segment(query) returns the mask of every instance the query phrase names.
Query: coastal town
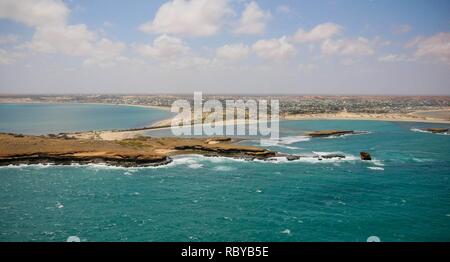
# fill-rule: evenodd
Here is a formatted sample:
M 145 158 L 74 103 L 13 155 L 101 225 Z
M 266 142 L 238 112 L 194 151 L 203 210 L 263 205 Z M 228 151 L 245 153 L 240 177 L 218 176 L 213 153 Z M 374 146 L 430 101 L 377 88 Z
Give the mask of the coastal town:
M 343 112 L 359 114 L 407 114 L 420 111 L 450 110 L 450 97 L 446 96 L 344 96 L 278 95 L 263 96 L 253 95 L 213 95 L 203 94 L 204 100 L 210 100 L 214 99 L 223 102 L 226 100 L 274 100 L 279 100 L 280 104 L 280 114 L 283 116 L 293 115 L 322 114 L 331 114 Z M 100 94 L 98 95 L 7 95 L 0 96 L 0 103 L 98 103 L 163 107 L 170 108 L 174 101 L 181 99 L 193 102 L 193 98 L 192 94 L 180 95 L 164 94 L 146 95 L 112 95 Z

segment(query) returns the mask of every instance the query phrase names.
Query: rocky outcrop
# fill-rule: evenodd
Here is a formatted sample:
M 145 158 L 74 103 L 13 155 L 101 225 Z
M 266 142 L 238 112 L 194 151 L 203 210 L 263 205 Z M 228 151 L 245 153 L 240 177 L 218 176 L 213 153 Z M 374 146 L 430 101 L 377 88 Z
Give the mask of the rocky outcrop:
M 428 128 L 424 130 L 430 132 L 435 133 L 445 133 L 449 131 L 449 129 L 447 128 Z
M 371 155 L 367 152 L 360 152 L 360 156 L 361 160 L 368 161 L 372 160 L 372 159 Z
M 194 152 L 194 153 L 198 152 L 208 156 L 226 156 L 243 158 L 250 159 L 254 158 L 263 159 L 276 156 L 275 152 L 264 149 L 258 148 L 252 148 L 218 147 L 199 145 L 183 145 L 181 146 L 177 146 L 173 149 L 183 152 L 181 153 L 185 153 L 188 151 Z
M 323 137 L 336 136 L 340 136 L 350 134 L 354 134 L 357 132 L 350 130 L 321 130 L 323 131 L 318 131 L 306 133 L 307 136 L 314 137 Z
M 46 164 L 62 165 L 83 164 L 105 164 L 114 166 L 131 167 L 157 166 L 169 164 L 173 160 L 169 157 L 165 156 L 157 156 L 149 158 L 127 157 L 92 156 L 80 156 L 67 154 L 67 155 L 38 154 L 37 154 L 25 156 L 16 156 L 0 158 L 0 166 L 12 165 Z
M 333 158 L 341 159 L 345 158 L 345 155 L 339 154 L 328 154 L 324 155 L 320 155 L 319 157 L 325 159 L 335 159 Z
M 317 158 L 318 160 L 329 159 L 342 159 L 346 158 L 345 155 L 341 154 L 328 154 L 320 155 L 316 154 L 312 156 L 300 155 L 293 155 L 282 153 L 278 153 L 277 152 L 276 157 L 284 157 L 289 161 L 293 161 L 298 160 L 302 158 L 308 158 L 306 157 L 313 158 Z
M 137 166 L 155 166 L 170 163 L 172 155 L 189 154 L 201 154 L 207 156 L 222 156 L 249 159 L 265 159 L 276 156 L 275 152 L 252 146 L 246 146 L 234 144 L 234 140 L 227 138 L 213 138 L 209 139 L 199 138 L 179 138 L 175 137 L 157 138 L 144 137 L 114 141 L 107 141 L 91 139 L 68 139 L 64 137 L 50 136 L 29 136 L 0 133 L 0 165 L 23 164 L 56 164 L 60 165 L 102 163 L 112 165 L 128 167 Z

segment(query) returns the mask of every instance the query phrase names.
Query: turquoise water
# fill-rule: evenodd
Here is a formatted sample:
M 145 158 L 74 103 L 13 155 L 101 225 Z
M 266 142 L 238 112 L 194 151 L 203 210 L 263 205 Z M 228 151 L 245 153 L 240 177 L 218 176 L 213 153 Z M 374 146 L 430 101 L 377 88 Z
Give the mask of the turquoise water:
M 370 236 L 377 236 L 383 241 L 450 241 L 450 136 L 418 132 L 415 128 L 442 126 L 430 124 L 363 121 L 282 121 L 282 144 L 271 149 L 286 152 L 310 155 L 314 152 L 340 152 L 348 157 L 344 160 L 317 160 L 309 157 L 299 161 L 251 162 L 221 158 L 206 158 L 199 156 L 181 156 L 168 166 L 153 168 L 120 168 L 97 165 L 64 167 L 58 166 L 25 166 L 0 168 L 0 241 L 64 241 L 70 236 L 78 236 L 83 241 L 365 241 Z M 304 131 L 319 129 L 344 129 L 369 131 L 369 134 L 320 139 L 309 139 L 302 136 Z M 369 162 L 360 161 L 357 156 L 361 150 L 369 151 L 376 160 Z M 258 144 L 255 140 L 245 144 Z
M 10 132 L 36 135 L 65 132 L 78 131 L 102 130 L 132 128 L 148 126 L 151 123 L 168 118 L 171 113 L 163 110 L 136 107 L 113 105 L 85 104 L 0 104 L 0 132 Z

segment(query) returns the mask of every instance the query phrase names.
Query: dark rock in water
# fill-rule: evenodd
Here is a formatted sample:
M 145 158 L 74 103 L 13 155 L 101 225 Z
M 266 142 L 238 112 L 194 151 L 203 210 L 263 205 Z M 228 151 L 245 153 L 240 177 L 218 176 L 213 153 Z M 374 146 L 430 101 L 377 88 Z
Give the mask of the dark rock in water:
M 300 159 L 300 156 L 291 155 L 287 155 L 289 156 L 286 156 L 286 158 L 288 161 L 292 161 Z
M 326 155 L 321 155 L 322 158 L 327 159 L 338 158 L 340 159 L 345 158 L 345 155 L 339 154 L 328 154 Z
M 435 133 L 444 133 L 448 132 L 449 129 L 447 128 L 429 128 L 424 130 L 430 132 Z
M 360 152 L 360 154 L 361 160 L 365 160 L 369 161 L 372 160 L 371 155 L 369 153 L 365 152 Z
M 278 153 L 277 152 L 276 157 L 283 157 L 287 159 L 288 161 L 292 161 L 297 160 L 301 158 L 302 157 L 298 155 L 294 155 L 283 153 Z
M 317 131 L 308 133 L 305 135 L 312 137 L 323 137 L 336 136 L 340 136 L 348 134 L 355 134 L 355 131 L 349 130 L 324 130 L 320 131 Z

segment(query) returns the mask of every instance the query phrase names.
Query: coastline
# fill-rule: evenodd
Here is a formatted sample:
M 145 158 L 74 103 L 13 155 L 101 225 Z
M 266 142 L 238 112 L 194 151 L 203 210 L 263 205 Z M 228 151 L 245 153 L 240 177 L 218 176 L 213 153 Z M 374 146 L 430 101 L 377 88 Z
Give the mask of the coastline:
M 390 113 L 382 114 L 360 113 L 351 113 L 347 112 L 331 113 L 307 114 L 286 114 L 280 116 L 280 121 L 313 120 L 331 120 L 374 121 L 405 122 L 430 123 L 439 124 L 450 124 L 450 108 L 441 108 L 443 109 L 424 110 L 416 111 L 405 114 L 396 114 Z M 147 131 L 171 129 L 170 124 L 174 116 L 155 122 L 141 128 L 135 128 L 116 130 L 104 130 L 66 133 L 63 135 L 78 139 L 85 139 L 108 140 L 106 141 L 117 140 L 132 139 L 144 135 Z M 0 101 L 0 104 L 72 104 L 76 105 L 80 104 L 93 105 L 114 105 L 147 108 L 170 111 L 170 107 L 144 105 L 124 104 L 98 103 L 75 103 L 53 102 L 20 101 Z M 223 126 L 232 124 L 236 122 L 236 124 L 243 124 L 248 123 L 255 124 L 254 121 L 248 121 L 241 119 L 234 120 L 227 120 L 216 123 L 216 126 Z M 448 120 L 440 118 L 418 115 L 424 113 L 432 113 L 434 112 L 448 112 Z
M 406 122 L 430 123 L 443 124 L 450 124 L 450 120 L 440 119 L 436 118 L 419 116 L 413 114 L 420 112 L 435 112 L 439 110 L 431 110 L 429 111 L 420 111 L 414 112 L 407 114 L 380 114 L 358 113 L 336 113 L 314 114 L 303 114 L 287 115 L 281 118 L 284 120 L 289 120 L 287 121 L 296 120 L 339 120 L 372 121 Z M 450 109 L 441 109 L 440 112 L 449 112 L 450 115 Z
M 4 101 L 0 100 L 0 104 L 41 104 L 58 105 L 62 105 L 66 104 L 71 105 L 109 105 L 109 106 L 113 105 L 122 106 L 137 107 L 144 108 L 157 109 L 171 112 L 171 107 L 160 106 L 146 105 L 128 104 L 124 104 L 104 103 L 96 103 L 92 102 L 86 103 L 66 102 L 49 102 L 29 101 Z
M 175 137 L 165 138 L 159 138 L 143 137 L 132 139 L 116 141 L 72 139 L 66 137 L 21 135 L 14 134 L 0 133 L 0 166 L 31 164 L 53 164 L 57 165 L 90 164 L 103 164 L 127 167 L 156 166 L 169 164 L 172 160 L 172 156 L 183 154 L 200 154 L 204 156 L 227 157 L 251 160 L 258 159 L 262 160 L 276 156 L 276 152 L 253 146 L 237 145 L 238 140 L 224 137 L 206 138 L 179 138 Z
M 413 122 L 431 123 L 446 124 L 450 124 L 450 108 L 441 108 L 443 109 L 422 110 L 414 111 L 410 113 L 403 114 L 387 113 L 378 114 L 368 113 L 353 113 L 349 112 L 306 114 L 288 114 L 280 115 L 280 120 L 288 121 L 293 120 L 357 120 L 370 121 Z M 125 106 L 146 108 L 163 110 L 171 112 L 171 107 L 161 106 L 130 104 L 97 103 L 76 103 L 54 102 L 23 101 L 4 101 L 0 100 L 0 104 L 71 104 L 76 105 L 80 104 L 93 105 L 110 105 Z M 174 117 L 164 119 L 145 127 L 142 129 L 155 129 L 164 126 L 165 129 L 167 125 Z M 448 120 L 440 118 L 420 116 L 421 113 L 432 113 L 435 112 L 448 112 Z M 228 123 L 216 123 L 219 125 L 225 125 Z

